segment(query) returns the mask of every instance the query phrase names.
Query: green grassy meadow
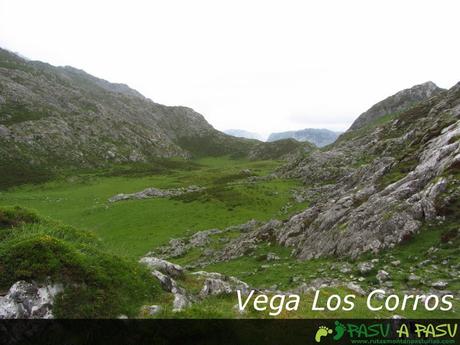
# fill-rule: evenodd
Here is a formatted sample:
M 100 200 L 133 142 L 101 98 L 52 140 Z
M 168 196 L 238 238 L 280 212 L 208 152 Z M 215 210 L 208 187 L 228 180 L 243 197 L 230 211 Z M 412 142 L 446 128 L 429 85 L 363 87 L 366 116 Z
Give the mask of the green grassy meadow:
M 181 312 L 173 312 L 171 306 L 172 294 L 161 291 L 155 281 L 136 263 L 137 259 L 173 238 L 188 236 L 198 231 L 241 224 L 251 220 L 286 219 L 289 215 L 306 207 L 306 203 L 295 203 L 292 198 L 293 190 L 300 187 L 300 181 L 271 178 L 265 178 L 282 163 L 277 161 L 249 161 L 221 157 L 199 159 L 189 162 L 174 161 L 158 166 L 119 167 L 88 173 L 67 173 L 49 182 L 14 187 L 0 192 L 0 271 L 15 267 L 5 281 L 0 280 L 0 289 L 6 289 L 17 279 L 63 276 L 70 283 L 79 282 L 81 276 L 87 276 L 86 291 L 68 290 L 57 303 L 57 316 L 62 317 L 113 317 L 123 312 L 133 317 L 141 304 L 160 304 L 163 311 L 156 317 L 171 318 L 264 318 L 273 316 L 251 309 L 242 314 L 234 308 L 237 303 L 236 295 L 213 296 L 198 302 Z M 333 258 L 299 261 L 291 257 L 291 249 L 267 243 L 259 245 L 254 254 L 228 261 L 210 264 L 200 269 L 234 276 L 255 287 L 287 291 L 318 278 L 324 278 L 348 281 L 359 276 L 355 262 Z M 414 261 L 425 259 L 431 247 L 437 247 L 439 251 L 431 263 L 430 280 L 445 279 L 447 272 L 435 268 L 443 265 L 446 258 L 452 263 L 459 265 L 459 240 L 444 242 L 445 235 L 457 226 L 455 222 L 441 227 L 427 225 L 419 235 L 409 242 L 379 255 L 374 270 L 359 283 L 366 290 L 380 287 L 375 277 L 377 270 L 384 269 L 390 273 L 396 291 L 403 291 L 416 286 L 406 280 Z M 306 318 L 389 317 L 395 314 L 390 312 L 372 312 L 365 307 L 365 297 L 357 297 L 355 311 L 317 312 L 311 310 L 313 292 L 302 295 L 301 306 L 296 312 L 282 312 L 277 318 Z M 178 197 L 108 202 L 109 198 L 119 193 L 135 193 L 149 187 L 166 188 L 186 187 L 196 185 L 207 189 Z M 460 317 L 459 304 L 456 300 L 454 310 L 448 313 L 440 311 L 427 312 L 422 309 L 396 313 L 408 317 Z M 182 265 L 192 264 L 201 256 L 201 249 L 195 248 L 184 255 L 170 260 Z M 199 290 L 203 284 L 189 274 L 177 282 L 189 291 Z M 221 236 L 232 238 L 240 236 L 236 230 L 211 236 L 212 246 L 222 245 Z M 321 288 L 324 297 L 336 293 L 342 295 L 353 293 L 344 287 Z M 20 212 L 9 213 L 13 204 L 35 210 L 38 215 Z M 14 263 L 18 258 L 30 254 L 22 267 L 16 267 Z M 448 289 L 460 290 L 460 278 L 456 278 Z M 280 258 L 275 261 L 267 261 L 267 253 L 274 253 Z M 415 274 L 423 275 L 427 268 L 411 269 Z M 137 296 L 126 297 L 127 291 L 138 291 Z M 351 270 L 343 272 L 342 265 L 351 265 Z M 376 259 L 368 255 L 357 261 Z M 397 267 L 391 264 L 396 260 L 401 261 Z M 86 306 L 78 305 L 78 301 L 86 301 Z M 14 231 L 7 230 L 9 225 L 14 225 Z M 94 297 L 92 293 L 95 289 L 100 293 Z
M 67 176 L 53 181 L 37 185 L 25 185 L 0 192 L 0 205 L 18 205 L 36 210 L 41 214 L 73 226 L 94 232 L 114 253 L 131 257 L 140 257 L 155 247 L 167 243 L 169 239 L 202 230 L 225 227 L 243 223 L 251 219 L 262 220 L 285 217 L 281 212 L 284 205 L 291 200 L 291 191 L 300 185 L 296 180 L 273 180 L 249 183 L 242 180 L 248 176 L 240 173 L 242 169 L 250 169 L 255 176 L 265 176 L 281 163 L 269 160 L 255 162 L 225 158 L 207 158 L 194 161 L 193 169 L 173 169 L 152 174 L 115 174 L 108 172 Z M 107 199 L 117 194 L 138 192 L 148 187 L 167 188 L 186 187 L 190 185 L 196 185 L 208 188 L 207 192 L 180 198 L 166 198 L 124 201 L 110 204 Z M 294 205 L 292 211 L 300 209 L 302 205 Z

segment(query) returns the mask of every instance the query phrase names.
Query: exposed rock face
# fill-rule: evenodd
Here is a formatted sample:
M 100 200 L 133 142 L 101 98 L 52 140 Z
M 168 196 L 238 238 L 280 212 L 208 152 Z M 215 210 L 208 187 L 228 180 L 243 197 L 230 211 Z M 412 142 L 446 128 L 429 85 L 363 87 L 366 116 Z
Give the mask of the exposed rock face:
M 52 308 L 55 296 L 63 291 L 63 286 L 59 284 L 41 286 L 23 281 L 19 281 L 12 285 L 6 296 L 0 298 L 0 319 L 22 319 L 39 318 L 48 319 L 53 318 Z
M 167 189 L 165 190 L 154 188 L 148 188 L 140 192 L 129 194 L 118 194 L 112 197 L 107 201 L 112 202 L 116 202 L 126 200 L 155 198 L 172 197 L 194 192 L 202 191 L 204 188 L 192 185 L 186 188 Z
M 273 133 L 270 134 L 267 140 L 269 142 L 290 138 L 303 142 L 307 141 L 319 147 L 323 147 L 330 144 L 334 142 L 340 134 L 340 132 L 336 132 L 326 129 L 307 128 L 302 130 L 292 131 Z
M 430 98 L 438 94 L 444 90 L 438 87 L 431 81 L 418 85 L 416 85 L 408 89 L 403 90 L 387 98 L 371 107 L 371 108 L 359 116 L 354 122 L 350 128 L 351 130 L 355 130 L 368 124 L 385 115 L 402 111 L 419 102 Z
M 410 239 L 420 231 L 424 222 L 438 220 L 460 196 L 457 174 L 460 165 L 460 83 L 451 89 L 425 101 L 402 113 L 387 123 L 359 132 L 348 132 L 327 151 L 316 151 L 293 160 L 279 171 L 279 175 L 303 179 L 306 185 L 305 198 L 310 201 L 310 207 L 284 222 L 272 221 L 236 238 L 218 252 L 213 254 L 213 261 L 227 260 L 245 255 L 254 250 L 260 242 L 275 242 L 293 249 L 293 255 L 301 259 L 307 259 L 333 255 L 355 258 L 366 252 L 375 253 Z

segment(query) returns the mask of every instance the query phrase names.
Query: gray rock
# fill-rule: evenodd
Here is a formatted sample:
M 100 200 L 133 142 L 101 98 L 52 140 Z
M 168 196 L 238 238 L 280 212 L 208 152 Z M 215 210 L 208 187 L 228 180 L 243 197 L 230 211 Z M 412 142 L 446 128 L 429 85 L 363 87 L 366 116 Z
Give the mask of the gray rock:
M 224 281 L 220 279 L 208 278 L 206 278 L 202 289 L 200 292 L 200 296 L 203 297 L 211 295 L 215 295 L 228 294 L 232 292 L 233 291 L 229 283 Z
M 164 190 L 156 188 L 148 188 L 140 192 L 129 194 L 118 194 L 108 199 L 110 203 L 126 200 L 139 199 L 158 198 L 179 196 L 185 194 L 204 190 L 204 188 L 193 185 L 186 188 L 166 189 Z
M 267 261 L 271 261 L 280 260 L 280 257 L 274 253 L 270 253 L 272 252 L 268 253 L 267 254 L 266 259 Z
M 250 292 L 251 288 L 248 284 L 232 276 L 228 276 L 215 272 L 198 271 L 191 274 L 199 277 L 205 278 L 203 287 L 200 292 L 200 296 L 202 297 L 210 295 L 216 295 L 226 293 L 232 293 L 239 289 L 244 296 Z
M 359 295 L 364 296 L 366 293 L 364 289 L 356 283 L 350 282 L 346 285 L 347 288 L 356 293 Z
M 377 280 L 381 283 L 385 282 L 391 279 L 390 274 L 387 272 L 383 270 L 379 270 L 376 276 Z
M 421 280 L 421 277 L 418 276 L 413 273 L 411 273 L 408 277 L 408 281 L 412 281 L 417 282 Z
M 448 282 L 444 281 L 440 281 L 442 280 L 438 281 L 437 281 L 431 284 L 432 287 L 436 289 L 441 290 L 445 289 L 448 285 Z
M 162 272 L 170 276 L 175 277 L 179 277 L 184 273 L 184 269 L 180 266 L 176 264 L 174 264 L 165 260 L 154 257 L 142 257 L 139 262 L 146 265 L 147 266 L 152 270 L 157 270 Z
M 8 292 L 4 297 L 0 297 L 0 319 L 37 318 L 49 319 L 53 317 L 52 309 L 55 297 L 64 290 L 62 284 L 43 285 L 41 286 L 36 284 L 23 281 L 19 281 L 12 285 Z
M 149 306 L 146 306 L 142 307 L 142 312 L 150 316 L 154 316 L 160 313 L 162 309 L 162 307 L 158 305 L 153 305 Z
M 359 272 L 364 275 L 369 274 L 374 268 L 374 264 L 371 262 L 360 262 L 357 267 Z
M 191 305 L 191 303 L 189 299 L 184 295 L 179 293 L 175 293 L 174 295 L 173 308 L 173 312 L 178 312 L 183 310 Z

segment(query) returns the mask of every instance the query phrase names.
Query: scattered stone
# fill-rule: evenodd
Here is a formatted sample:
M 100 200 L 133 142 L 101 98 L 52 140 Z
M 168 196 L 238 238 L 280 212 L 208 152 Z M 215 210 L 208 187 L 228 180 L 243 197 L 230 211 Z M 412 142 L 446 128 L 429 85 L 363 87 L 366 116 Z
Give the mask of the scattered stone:
M 150 306 L 145 306 L 142 308 L 142 312 L 150 316 L 154 316 L 158 314 L 159 314 L 162 309 L 161 306 L 157 305 L 152 305 Z
M 139 262 L 146 265 L 151 269 L 160 271 L 164 273 L 173 277 L 179 277 L 184 273 L 184 269 L 180 266 L 164 260 L 154 257 L 143 257 Z
M 205 279 L 204 285 L 199 295 L 202 297 L 213 295 L 229 294 L 233 291 L 229 283 L 224 281 L 220 279 L 208 278 Z
M 350 264 L 346 263 L 345 264 L 344 263 L 340 269 L 340 272 L 344 274 L 350 273 L 352 270 L 352 268 Z
M 417 282 L 421 280 L 421 277 L 418 276 L 413 273 L 411 273 L 408 277 L 408 281 L 410 281 Z
M 358 264 L 358 271 L 362 274 L 369 274 L 374 268 L 374 264 L 371 262 L 362 262 Z
M 280 260 L 280 257 L 278 256 L 274 253 L 271 253 L 271 252 L 267 254 L 266 259 L 268 261 Z
M 174 296 L 173 307 L 172 311 L 174 312 L 178 312 L 183 310 L 191 305 L 191 303 L 185 295 L 179 293 L 175 293 Z
M 366 294 L 365 290 L 360 286 L 359 285 L 352 282 L 350 282 L 347 284 L 347 288 L 356 293 L 362 296 Z
M 422 261 L 417 264 L 417 267 L 423 267 L 429 264 L 430 262 L 431 264 L 431 260 L 429 259 Z
M 445 281 L 440 281 L 442 280 L 438 281 L 437 281 L 430 285 L 432 286 L 432 287 L 436 289 L 441 290 L 445 289 L 448 285 L 449 284 Z
M 167 189 L 164 190 L 156 188 L 148 188 L 140 192 L 129 194 L 118 194 L 110 198 L 108 201 L 112 203 L 121 201 L 125 200 L 142 199 L 155 198 L 172 197 L 194 192 L 198 192 L 204 190 L 204 188 L 193 185 L 185 188 Z
M 377 279 L 381 284 L 386 281 L 390 280 L 390 274 L 387 272 L 383 270 L 379 270 L 376 276 Z
M 205 279 L 203 287 L 200 292 L 201 297 L 209 295 L 214 295 L 222 293 L 230 293 L 235 291 L 239 289 L 244 296 L 250 292 L 251 288 L 248 284 L 232 276 L 228 276 L 215 272 L 197 271 L 190 274 L 197 276 L 203 277 L 207 279 Z
M 396 267 L 399 266 L 400 266 L 401 262 L 400 260 L 394 260 L 396 261 L 392 261 L 391 264 Z

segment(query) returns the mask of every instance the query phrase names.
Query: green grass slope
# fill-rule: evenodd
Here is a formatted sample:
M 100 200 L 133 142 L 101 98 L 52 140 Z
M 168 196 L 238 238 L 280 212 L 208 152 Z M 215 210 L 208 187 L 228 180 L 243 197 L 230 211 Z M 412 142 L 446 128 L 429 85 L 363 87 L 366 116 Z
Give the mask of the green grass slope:
M 35 213 L 19 207 L 0 207 L 0 290 L 5 291 L 18 280 L 35 281 L 41 283 L 64 283 L 64 292 L 57 296 L 54 313 L 57 318 L 113 318 L 122 314 L 136 316 L 143 304 L 153 299 L 160 289 L 158 283 L 145 268 L 134 261 L 114 255 L 105 250 L 101 241 L 90 232 L 83 231 L 40 216 Z

